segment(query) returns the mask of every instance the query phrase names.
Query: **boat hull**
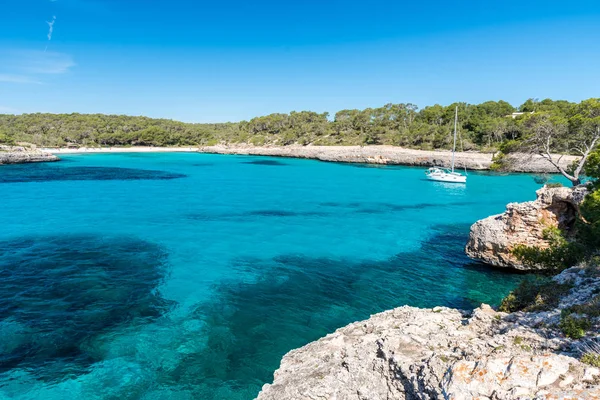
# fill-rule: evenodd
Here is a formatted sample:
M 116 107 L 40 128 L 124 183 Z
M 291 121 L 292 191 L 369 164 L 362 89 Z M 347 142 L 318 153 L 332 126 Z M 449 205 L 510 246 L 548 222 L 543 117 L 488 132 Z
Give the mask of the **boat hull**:
M 427 179 L 434 181 L 442 182 L 455 183 L 459 183 L 466 184 L 466 176 L 454 175 L 447 174 L 443 175 L 427 175 Z

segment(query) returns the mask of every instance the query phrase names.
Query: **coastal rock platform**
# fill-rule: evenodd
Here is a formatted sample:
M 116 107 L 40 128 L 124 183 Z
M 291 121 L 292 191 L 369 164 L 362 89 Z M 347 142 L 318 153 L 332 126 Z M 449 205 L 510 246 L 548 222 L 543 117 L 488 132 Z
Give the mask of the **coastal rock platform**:
M 317 341 L 290 352 L 283 357 L 280 368 L 275 372 L 273 384 L 265 384 L 257 400 L 355 399 L 359 400 L 450 399 L 589 399 L 600 398 L 600 369 L 582 363 L 577 359 L 578 351 L 574 342 L 551 328 L 559 321 L 561 309 L 590 299 L 594 294 L 588 289 L 600 287 L 600 279 L 587 277 L 583 269 L 573 268 L 554 278 L 562 282 L 572 281 L 576 288 L 554 310 L 534 313 L 519 312 L 511 314 L 499 313 L 484 304 L 472 312 L 439 307 L 431 309 L 420 309 L 406 306 L 374 315 L 367 320 L 351 324 Z
M 59 158 L 55 155 L 34 149 L 18 146 L 0 146 L 0 165 L 5 164 L 33 163 L 38 162 L 48 162 L 59 161 Z

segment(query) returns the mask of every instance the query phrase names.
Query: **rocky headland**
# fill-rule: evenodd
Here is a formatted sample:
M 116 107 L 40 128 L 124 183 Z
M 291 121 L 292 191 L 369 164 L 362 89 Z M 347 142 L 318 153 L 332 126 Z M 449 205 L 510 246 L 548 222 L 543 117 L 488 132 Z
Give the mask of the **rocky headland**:
M 315 159 L 323 161 L 351 163 L 363 163 L 393 165 L 402 165 L 426 167 L 437 166 L 449 167 L 452 159 L 452 152 L 440 150 L 432 151 L 417 150 L 391 146 L 300 146 L 296 145 L 282 146 L 221 145 L 200 147 L 198 151 L 203 153 L 222 154 L 255 155 Z M 537 173 L 556 173 L 556 169 L 541 156 L 517 153 L 505 156 L 506 171 Z M 494 162 L 492 153 L 468 152 L 457 152 L 455 156 L 455 164 L 457 169 L 482 170 L 489 170 Z M 560 163 L 566 167 L 578 157 L 564 156 Z
M 596 262 L 567 269 L 541 286 L 524 289 L 534 301 L 524 308 L 514 294 L 508 308 L 518 305 L 517 311 L 511 313 L 499 312 L 485 304 L 472 311 L 446 308 L 421 309 L 405 306 L 377 314 L 366 320 L 348 325 L 321 339 L 286 354 L 274 376 L 274 383 L 264 385 L 256 400 L 303 400 L 326 399 L 330 400 L 479 399 L 497 400 L 528 399 L 600 399 L 600 346 L 595 342 L 600 324 L 600 268 Z M 473 225 L 467 249 L 469 255 L 493 265 L 518 269 L 524 268 L 510 253 L 515 243 L 531 246 L 548 246 L 542 231 L 549 226 L 569 230 L 577 217 L 578 208 L 588 190 L 584 185 L 573 189 L 562 187 L 545 187 L 537 191 L 536 201 L 509 204 L 505 213 L 482 220 Z
M 528 202 L 508 204 L 504 213 L 488 217 L 477 222 L 471 227 L 468 243 L 465 250 L 468 256 L 494 266 L 523 270 L 535 270 L 540 267 L 534 265 L 526 265 L 516 257 L 513 251 L 515 247 L 521 245 L 538 247 L 543 249 L 549 247 L 550 243 L 545 232 L 549 228 L 558 228 L 565 232 L 570 232 L 578 215 L 578 208 L 588 191 L 586 186 L 582 185 L 574 189 L 563 187 L 543 187 L 536 192 L 537 200 Z
M 47 152 L 37 150 L 33 148 L 21 146 L 8 146 L 0 145 L 0 165 L 5 164 L 33 163 L 38 162 L 47 162 L 60 161 L 57 156 Z
M 557 283 L 570 284 L 574 287 L 555 307 L 547 311 L 506 313 L 497 312 L 485 304 L 471 312 L 439 307 L 431 309 L 420 309 L 406 306 L 374 315 L 367 320 L 351 324 L 319 340 L 285 355 L 278 370 L 274 373 L 274 382 L 264 386 L 257 400 L 355 399 L 359 400 L 450 399 L 589 399 L 600 398 L 600 369 L 583 363 L 578 359 L 585 350 L 578 341 L 565 337 L 556 327 L 560 322 L 561 311 L 576 304 L 588 303 L 600 289 L 600 279 L 588 270 L 581 268 L 571 268 L 554 278 Z

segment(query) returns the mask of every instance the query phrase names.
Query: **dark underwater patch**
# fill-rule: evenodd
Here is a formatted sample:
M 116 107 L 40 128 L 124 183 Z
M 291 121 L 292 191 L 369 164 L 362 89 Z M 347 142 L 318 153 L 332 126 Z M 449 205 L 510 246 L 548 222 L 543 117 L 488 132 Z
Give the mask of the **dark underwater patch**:
M 39 164 L 37 165 L 20 165 L 3 167 L 0 177 L 0 183 L 42 182 L 55 181 L 77 181 L 100 180 L 166 180 L 182 178 L 187 175 L 182 174 L 156 170 L 148 170 L 127 168 L 109 167 L 59 167 Z
M 168 310 L 169 305 L 156 290 L 166 274 L 166 253 L 156 245 L 130 237 L 68 236 L 29 237 L 0 241 L 0 330 L 2 337 L 0 348 L 0 372 L 15 368 L 28 369 L 41 380 L 63 380 L 71 375 L 84 373 L 91 364 L 98 361 L 89 345 L 97 336 L 123 325 L 145 323 L 159 317 Z
M 272 210 L 257 210 L 251 211 L 243 215 L 253 216 L 268 217 L 290 217 L 313 216 L 323 216 L 328 215 L 328 213 L 316 211 L 295 211 L 274 209 Z
M 294 211 L 282 209 L 267 209 L 265 210 L 252 210 L 247 212 L 230 214 L 208 213 L 199 212 L 187 214 L 188 219 L 200 221 L 212 221 L 235 220 L 242 222 L 247 220 L 251 217 L 280 218 L 307 217 L 330 215 L 329 213 L 320 211 Z
M 358 202 L 343 202 L 345 203 L 339 202 L 323 202 L 319 203 L 320 206 L 329 207 L 351 208 L 355 208 L 360 207 L 362 203 Z
M 382 214 L 392 212 L 398 212 L 410 210 L 418 210 L 432 208 L 441 208 L 465 206 L 476 204 L 475 202 L 463 202 L 441 203 L 428 203 L 406 204 L 382 203 L 368 203 L 350 202 L 346 203 L 336 202 L 323 202 L 318 204 L 325 207 L 334 207 L 339 208 L 354 209 L 355 212 L 365 214 Z
M 192 166 L 199 167 L 204 167 L 213 166 L 216 164 L 212 163 L 196 163 L 192 164 Z
M 281 357 L 290 350 L 301 346 L 349 323 L 367 318 L 374 313 L 406 304 L 424 307 L 439 305 L 462 308 L 473 308 L 483 301 L 495 303 L 516 284 L 521 277 L 501 273 L 491 269 L 466 269 L 462 267 L 472 262 L 461 252 L 468 235 L 468 225 L 449 225 L 436 227 L 433 236 L 424 241 L 420 249 L 395 255 L 386 260 L 365 259 L 361 260 L 306 257 L 300 254 L 279 256 L 272 259 L 246 259 L 236 261 L 231 268 L 251 271 L 259 277 L 253 282 L 228 281 L 217 286 L 214 301 L 198 305 L 192 317 L 207 322 L 202 336 L 207 344 L 204 350 L 191 356 L 180 365 L 174 375 L 179 383 L 198 381 L 214 382 L 216 388 L 224 382 L 233 387 L 256 394 L 263 383 L 272 381 L 272 372 L 278 367 Z
M 245 161 L 241 163 L 246 164 L 257 165 L 274 166 L 285 166 L 289 165 L 285 163 L 280 161 L 274 160 L 254 160 L 252 161 Z

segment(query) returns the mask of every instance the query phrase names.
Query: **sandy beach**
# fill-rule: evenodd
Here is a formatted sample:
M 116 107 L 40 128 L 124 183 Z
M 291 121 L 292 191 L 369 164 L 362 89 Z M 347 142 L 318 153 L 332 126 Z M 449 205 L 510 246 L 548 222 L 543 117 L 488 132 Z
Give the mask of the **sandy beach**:
M 69 148 L 40 148 L 41 151 L 58 155 L 63 154 L 95 153 L 141 153 L 164 152 L 196 152 L 200 149 L 197 147 L 160 147 L 138 146 L 132 147 L 115 147 L 103 148 L 91 147 Z

